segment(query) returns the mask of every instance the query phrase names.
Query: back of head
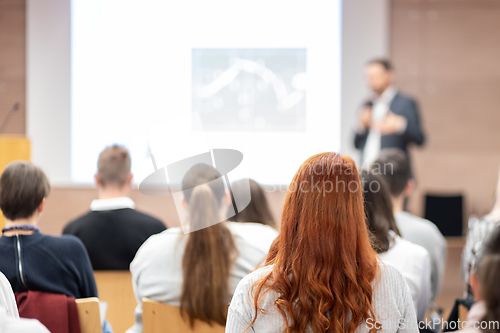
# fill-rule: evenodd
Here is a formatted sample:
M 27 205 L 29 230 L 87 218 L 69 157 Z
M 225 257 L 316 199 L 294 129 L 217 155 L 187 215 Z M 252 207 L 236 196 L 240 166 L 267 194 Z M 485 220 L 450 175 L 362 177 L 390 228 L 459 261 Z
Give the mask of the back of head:
M 103 187 L 113 186 L 121 188 L 126 184 L 129 178 L 131 169 L 131 160 L 129 152 L 125 147 L 118 145 L 113 145 L 106 148 L 100 153 L 98 161 L 98 169 L 97 176 L 100 182 Z
M 492 234 L 488 238 L 483 248 L 478 266 L 477 274 L 479 279 L 480 289 L 480 293 L 486 305 L 486 313 L 482 320 L 488 323 L 496 323 L 496 327 L 490 324 L 487 329 L 481 330 L 485 332 L 500 332 L 500 328 L 497 323 L 500 319 L 500 288 L 499 284 L 500 278 L 500 227 L 496 227 Z
M 409 161 L 405 153 L 398 149 L 386 149 L 381 152 L 379 157 L 372 165 L 370 169 L 372 174 L 380 175 L 388 185 L 391 196 L 395 198 L 400 196 L 406 188 L 411 175 Z
M 313 332 L 353 332 L 362 321 L 374 317 L 372 305 L 372 289 L 371 282 L 375 277 L 377 270 L 377 257 L 371 246 L 364 219 L 362 190 L 357 169 L 352 159 L 335 153 L 323 153 L 314 156 L 305 161 L 294 176 L 286 197 L 283 212 L 280 233 L 271 248 L 265 265 L 275 265 L 270 274 L 256 284 L 254 302 L 257 309 L 260 295 L 270 289 L 281 294 L 275 304 L 292 332 L 304 332 L 309 324 Z
M 248 188 L 247 188 L 246 184 L 250 184 L 251 199 L 249 205 L 241 211 L 236 214 L 231 220 L 237 222 L 252 222 L 264 224 L 276 228 L 276 226 L 263 189 L 257 182 L 251 179 L 242 179 L 231 184 L 231 189 L 235 197 L 244 197 Z
M 390 244 L 390 239 L 389 230 L 393 231 L 399 236 L 399 232 L 394 217 L 392 204 L 387 186 L 382 178 L 366 171 L 363 171 L 361 175 L 363 179 L 363 190 L 365 201 L 366 223 L 367 227 L 371 234 L 374 248 L 378 253 L 382 253 L 388 251 Z
M 21 161 L 17 161 L 9 164 L 4 170 L 0 178 L 0 208 L 7 219 L 12 220 L 27 218 L 31 217 L 42 202 L 43 199 L 48 196 L 50 189 L 49 181 L 43 171 L 38 167 L 28 162 Z
M 189 208 L 189 216 L 190 230 L 197 230 L 189 233 L 182 261 L 183 273 L 183 283 L 180 301 L 181 312 L 185 313 L 189 316 L 190 324 L 194 326 L 194 318 L 210 323 L 215 322 L 221 325 L 225 325 L 226 317 L 226 307 L 231 297 L 229 289 L 229 276 L 236 251 L 236 247 L 231 233 L 223 223 L 219 223 L 219 213 L 225 192 L 223 180 L 219 172 L 214 168 L 205 164 L 196 164 L 185 175 L 182 182 L 184 196 Z

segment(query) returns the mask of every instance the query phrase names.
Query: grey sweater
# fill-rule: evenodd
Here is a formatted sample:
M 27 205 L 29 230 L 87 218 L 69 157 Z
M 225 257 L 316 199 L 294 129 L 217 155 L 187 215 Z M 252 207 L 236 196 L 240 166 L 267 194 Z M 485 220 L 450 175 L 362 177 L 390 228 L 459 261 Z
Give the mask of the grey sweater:
M 380 263 L 379 277 L 373 281 L 374 290 L 372 304 L 378 321 L 382 326 L 381 332 L 418 332 L 415 310 L 408 286 L 399 271 L 389 264 Z M 239 284 L 233 296 L 229 309 L 225 333 L 243 333 L 255 316 L 254 304 L 249 296 L 249 292 L 252 285 L 272 269 L 272 265 L 255 271 L 243 279 Z M 256 332 L 260 333 L 273 332 L 284 332 L 286 327 L 285 321 L 274 305 L 278 297 L 277 293 L 269 291 L 263 298 L 259 306 L 266 312 L 258 314 L 256 321 L 247 332 Z M 359 325 L 355 332 L 367 332 L 375 326 L 374 322 L 368 321 Z

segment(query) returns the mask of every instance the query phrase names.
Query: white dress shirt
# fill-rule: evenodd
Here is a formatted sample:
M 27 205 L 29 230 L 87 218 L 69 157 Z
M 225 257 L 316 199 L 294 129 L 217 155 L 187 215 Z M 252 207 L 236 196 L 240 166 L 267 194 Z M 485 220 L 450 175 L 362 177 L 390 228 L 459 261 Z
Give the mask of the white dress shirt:
M 383 120 L 386 116 L 390 108 L 392 101 L 398 92 L 394 86 L 390 86 L 377 98 L 374 100 L 372 110 L 372 122 L 379 122 Z M 381 134 L 378 130 L 374 129 L 370 129 L 368 135 L 363 151 L 363 164 L 366 168 L 373 163 L 378 157 L 380 153 L 381 147 Z
M 409 287 L 414 304 L 418 320 L 424 320 L 431 298 L 431 269 L 430 256 L 426 249 L 420 246 L 403 239 L 390 230 L 389 233 L 391 237 L 390 247 L 388 251 L 378 254 L 383 262 L 392 264 L 399 270 L 405 279 Z
M 133 200 L 128 197 L 118 197 L 120 198 L 102 199 L 96 199 L 91 202 L 90 210 L 95 211 L 103 211 L 121 209 L 129 208 L 131 209 L 135 209 L 135 204 Z

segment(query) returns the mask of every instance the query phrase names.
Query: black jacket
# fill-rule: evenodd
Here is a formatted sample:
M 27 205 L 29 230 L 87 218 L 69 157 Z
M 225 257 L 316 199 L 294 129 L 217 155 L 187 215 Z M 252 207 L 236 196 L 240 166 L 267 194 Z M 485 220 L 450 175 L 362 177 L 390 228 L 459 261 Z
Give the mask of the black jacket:
M 69 223 L 63 230 L 63 234 L 70 234 L 80 238 L 87 249 L 94 270 L 129 270 L 129 266 L 139 248 L 151 235 L 159 233 L 166 229 L 165 225 L 157 219 L 130 208 L 124 208 L 115 210 L 101 211 L 91 211 Z
M 407 120 L 407 127 L 403 134 L 397 134 L 385 135 L 381 137 L 381 149 L 390 148 L 398 148 L 408 154 L 408 144 L 413 143 L 421 146 L 425 140 L 425 136 L 422 130 L 420 120 L 419 109 L 415 100 L 410 97 L 397 93 L 391 102 L 390 109 L 394 114 L 404 116 Z M 356 133 L 354 143 L 356 148 L 363 151 L 369 132 L 367 129 L 364 133 Z

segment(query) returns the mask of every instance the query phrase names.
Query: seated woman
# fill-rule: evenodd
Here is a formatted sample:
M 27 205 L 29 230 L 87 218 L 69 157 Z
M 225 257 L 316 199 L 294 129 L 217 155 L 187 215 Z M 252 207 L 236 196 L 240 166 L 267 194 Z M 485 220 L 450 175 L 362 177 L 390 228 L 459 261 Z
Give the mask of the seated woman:
M 364 219 L 362 188 L 356 166 L 350 158 L 333 153 L 322 153 L 314 156 L 305 161 L 294 176 L 286 197 L 282 217 L 280 233 L 272 246 L 264 267 L 253 272 L 240 282 L 235 292 L 229 308 L 226 331 L 231 333 L 254 332 L 373 332 L 384 328 L 384 332 L 396 332 L 401 331 L 418 332 L 414 306 L 404 278 L 394 267 L 382 263 L 372 248 Z
M 142 332 L 142 298 L 148 298 L 161 302 L 180 307 L 181 311 L 189 317 L 192 326 L 194 318 L 210 323 L 225 324 L 228 303 L 239 281 L 263 261 L 271 244 L 254 244 L 246 234 L 245 230 L 258 235 L 259 230 L 264 232 L 271 227 L 259 224 L 245 224 L 230 222 L 218 222 L 224 220 L 219 214 L 231 200 L 225 191 L 224 183 L 220 173 L 214 167 L 204 164 L 196 164 L 187 172 L 182 181 L 182 188 L 184 196 L 183 204 L 188 211 L 189 228 L 185 226 L 184 230 L 195 230 L 186 234 L 179 228 L 170 228 L 159 234 L 151 236 L 140 248 L 131 264 L 132 280 L 138 304 L 135 313 L 135 325 L 126 332 Z
M 249 205 L 228 220 L 240 223 L 228 223 L 231 231 L 238 234 L 249 242 L 259 247 L 267 253 L 272 243 L 278 234 L 276 225 L 272 215 L 263 189 L 257 182 L 251 179 L 242 179 L 231 183 L 231 190 L 235 197 L 243 197 L 250 191 L 251 199 Z
M 394 218 L 392 204 L 388 189 L 382 178 L 374 174 L 362 171 L 363 187 L 363 191 L 365 199 L 366 223 L 372 237 L 374 249 L 385 263 L 389 263 L 395 266 L 402 274 L 405 278 L 410 290 L 416 311 L 418 320 L 424 320 L 431 298 L 431 271 L 430 256 L 426 249 L 401 238 Z
M 251 196 L 251 200 L 248 206 L 231 218 L 231 221 L 238 222 L 246 222 L 259 223 L 270 226 L 275 229 L 277 229 L 276 223 L 273 217 L 263 189 L 257 182 L 251 179 L 244 179 L 233 182 L 230 186 L 234 196 L 240 195 L 244 195 L 245 191 L 247 191 L 249 185 Z
M 11 285 L 14 292 L 22 292 L 32 290 L 66 295 L 77 298 L 97 297 L 97 290 L 90 261 L 85 248 L 80 240 L 73 236 L 66 236 L 56 237 L 40 233 L 37 223 L 44 209 L 46 199 L 51 189 L 47 178 L 41 169 L 28 162 L 19 162 L 10 163 L 3 172 L 0 178 L 0 208 L 6 218 L 6 226 L 3 230 L 0 239 L 0 271 L 4 273 Z
M 471 272 L 470 281 L 474 297 L 477 302 L 473 305 L 467 315 L 466 326 L 464 330 L 460 331 L 469 333 L 478 332 L 483 332 L 500 333 L 500 289 L 499 285 L 500 277 L 500 227 L 496 227 L 485 241 L 480 254 L 478 256 L 477 268 Z

